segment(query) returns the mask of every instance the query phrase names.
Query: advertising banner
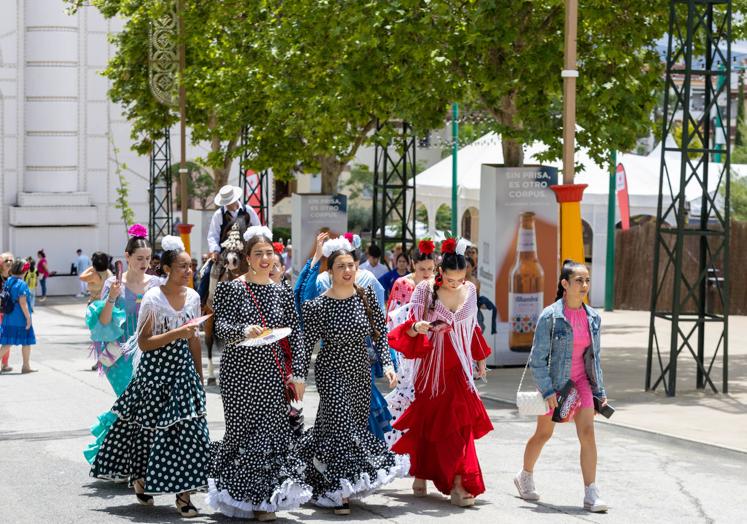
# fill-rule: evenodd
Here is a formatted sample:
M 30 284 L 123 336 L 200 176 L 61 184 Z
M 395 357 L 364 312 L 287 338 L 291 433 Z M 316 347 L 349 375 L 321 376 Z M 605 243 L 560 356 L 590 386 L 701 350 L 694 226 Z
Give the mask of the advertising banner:
M 291 230 L 293 250 L 292 267 L 294 275 L 298 274 L 307 260 L 312 256 L 315 245 L 316 237 L 323 227 L 340 234 L 347 232 L 347 196 L 342 194 L 333 195 L 313 194 L 292 194 L 292 219 Z
M 559 242 L 558 235 L 559 208 L 550 186 L 557 183 L 558 175 L 556 167 L 530 166 L 515 168 L 483 164 L 481 178 L 480 221 L 478 275 L 481 285 L 481 295 L 495 306 L 497 313 L 496 331 L 487 321 L 484 334 L 494 352 L 488 360 L 489 365 L 497 366 L 525 364 L 530 350 L 538 317 L 544 307 L 554 302 L 557 286 Z

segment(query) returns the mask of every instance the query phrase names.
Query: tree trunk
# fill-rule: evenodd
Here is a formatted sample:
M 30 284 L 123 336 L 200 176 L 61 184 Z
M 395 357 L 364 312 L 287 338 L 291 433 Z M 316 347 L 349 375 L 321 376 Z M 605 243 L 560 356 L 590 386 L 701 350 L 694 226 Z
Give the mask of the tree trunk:
M 523 166 L 524 159 L 523 156 L 523 147 L 521 143 L 517 141 L 504 138 L 502 141 L 502 148 L 504 161 L 504 165 L 508 167 L 518 167 Z
M 320 157 L 319 160 L 321 177 L 322 177 L 321 186 L 322 184 L 321 190 L 323 194 L 336 194 L 338 191 L 338 184 L 339 178 L 345 165 L 335 157 Z
M 501 102 L 501 106 L 498 114 L 500 123 L 507 127 L 515 129 L 521 129 L 521 122 L 516 122 L 516 117 L 518 110 L 516 106 L 516 98 L 514 92 L 504 96 Z M 508 167 L 519 167 L 523 166 L 523 145 L 521 142 L 502 136 L 502 148 L 504 160 L 504 165 Z

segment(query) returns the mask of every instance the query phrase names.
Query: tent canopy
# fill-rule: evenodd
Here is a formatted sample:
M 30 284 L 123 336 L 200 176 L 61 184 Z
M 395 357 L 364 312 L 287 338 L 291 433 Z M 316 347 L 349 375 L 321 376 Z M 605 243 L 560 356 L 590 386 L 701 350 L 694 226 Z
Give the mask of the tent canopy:
M 482 164 L 503 164 L 502 148 L 499 135 L 491 132 L 459 150 L 457 157 L 458 186 L 464 189 L 479 190 Z M 661 159 L 661 143 L 648 155 L 639 155 L 628 153 L 618 154 L 617 159 L 625 168 L 630 195 L 657 196 L 659 191 L 659 175 Z M 577 169 L 575 179 L 576 183 L 587 184 L 586 195 L 607 195 L 609 188 L 609 172 L 607 167 L 598 166 L 589 156 L 586 148 L 580 148 L 576 154 Z M 445 188 L 450 190 L 452 181 L 452 162 L 450 155 L 416 176 L 417 188 L 428 189 Z M 525 165 L 540 164 L 536 156 L 546 150 L 545 144 L 535 142 L 525 147 Z M 715 163 L 709 163 L 709 192 L 714 192 L 718 184 L 718 178 L 722 165 Z M 700 191 L 698 184 L 693 181 L 686 188 L 687 200 L 698 198 Z M 671 168 L 678 168 L 681 155 L 675 152 L 666 152 L 667 163 Z M 542 163 L 562 169 L 562 161 L 557 160 Z M 733 171 L 747 173 L 747 166 L 733 166 Z M 672 189 L 676 192 L 679 186 L 679 180 L 672 180 Z M 667 147 L 676 147 L 671 135 L 667 140 Z M 697 161 L 693 161 L 693 165 L 697 165 Z

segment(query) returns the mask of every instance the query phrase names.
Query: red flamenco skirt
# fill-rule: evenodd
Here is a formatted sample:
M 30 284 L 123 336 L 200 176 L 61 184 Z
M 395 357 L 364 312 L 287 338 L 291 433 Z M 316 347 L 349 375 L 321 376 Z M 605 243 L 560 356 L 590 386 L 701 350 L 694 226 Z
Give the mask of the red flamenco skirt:
M 391 450 L 398 454 L 409 454 L 411 462 L 410 474 L 417 478 L 431 480 L 439 491 L 448 495 L 452 490 L 455 475 L 461 475 L 463 488 L 475 497 L 485 491 L 483 477 L 476 453 L 474 442 L 494 428 L 476 391 L 470 390 L 461 366 L 455 366 L 444 370 L 445 383 L 440 395 L 431 398 L 430 386 L 424 389 L 417 387 L 415 400 L 393 425 L 395 429 L 402 431 L 403 435 L 395 444 Z

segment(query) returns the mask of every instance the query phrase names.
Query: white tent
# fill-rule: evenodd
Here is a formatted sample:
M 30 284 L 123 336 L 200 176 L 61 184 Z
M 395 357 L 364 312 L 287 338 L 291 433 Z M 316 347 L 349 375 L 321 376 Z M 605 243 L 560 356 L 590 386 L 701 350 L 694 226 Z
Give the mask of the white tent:
M 606 263 L 607 221 L 607 206 L 609 187 L 609 172 L 607 166 L 599 166 L 589 156 L 586 150 L 582 149 L 576 155 L 577 168 L 575 183 L 588 184 L 582 204 L 582 218 L 592 230 L 592 252 L 585 255 L 592 257 L 592 285 L 591 300 L 593 305 L 602 305 L 604 300 L 604 279 Z M 457 213 L 460 236 L 466 214 L 473 222 L 471 228 L 471 240 L 478 242 L 476 222 L 479 218 L 480 185 L 481 169 L 482 164 L 501 164 L 503 160 L 500 137 L 492 132 L 459 150 L 457 157 L 458 184 L 457 189 Z M 642 215 L 656 216 L 659 190 L 659 175 L 661 160 L 661 143 L 647 156 L 626 153 L 618 154 L 617 161 L 625 167 L 628 185 L 631 216 Z M 451 206 L 452 161 L 450 155 L 416 176 L 416 200 L 425 206 L 428 214 L 428 230 L 435 231 L 436 210 L 442 205 Z M 525 148 L 525 165 L 541 164 L 535 157 L 546 149 L 542 143 L 533 143 Z M 693 181 L 686 188 L 687 199 L 693 203 L 691 211 L 699 211 L 699 185 Z M 678 169 L 681 154 L 675 152 L 666 152 L 667 166 Z M 714 192 L 718 184 L 717 176 L 710 176 L 708 185 L 710 193 Z M 718 174 L 722 166 L 718 164 L 709 164 L 709 173 Z M 664 188 L 664 205 L 670 204 L 669 189 Z M 543 164 L 562 168 L 561 160 Z M 679 187 L 678 180 L 673 180 L 672 191 L 676 193 Z M 668 147 L 675 146 L 671 136 L 666 143 Z M 619 222 L 619 212 L 615 219 Z

